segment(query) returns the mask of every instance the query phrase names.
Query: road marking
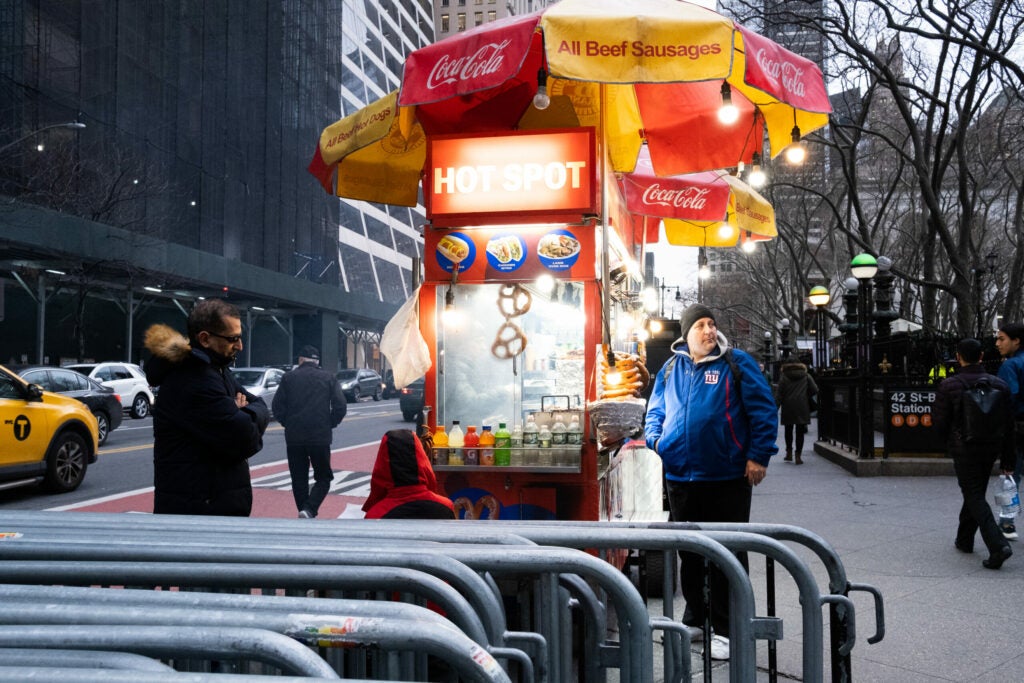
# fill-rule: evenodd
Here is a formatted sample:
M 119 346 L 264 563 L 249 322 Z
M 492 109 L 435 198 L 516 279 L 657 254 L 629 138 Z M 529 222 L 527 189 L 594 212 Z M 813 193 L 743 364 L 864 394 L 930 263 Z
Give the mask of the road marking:
M 46 511 L 65 511 L 102 504 L 134 496 L 151 493 L 155 490 L 153 486 L 138 489 L 96 498 L 89 499 L 66 505 L 49 508 Z M 268 463 L 252 466 L 249 471 L 254 472 L 273 467 L 287 466 L 287 458 Z M 378 444 L 377 440 L 360 444 L 331 450 L 331 454 L 341 453 Z M 276 473 L 253 479 L 253 483 L 272 477 L 278 476 Z M 133 448 L 125 450 L 135 450 Z

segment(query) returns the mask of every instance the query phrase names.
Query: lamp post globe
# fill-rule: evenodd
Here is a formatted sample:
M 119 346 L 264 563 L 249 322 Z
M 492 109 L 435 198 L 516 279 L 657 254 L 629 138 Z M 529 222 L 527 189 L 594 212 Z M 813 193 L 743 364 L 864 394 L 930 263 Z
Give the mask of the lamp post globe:
M 877 260 L 870 254 L 864 252 L 853 257 L 850 264 L 852 276 L 860 280 L 868 280 L 874 277 L 879 267 Z
M 811 288 L 808 295 L 808 299 L 811 304 L 819 308 L 827 305 L 830 301 L 830 294 L 827 288 L 819 285 Z

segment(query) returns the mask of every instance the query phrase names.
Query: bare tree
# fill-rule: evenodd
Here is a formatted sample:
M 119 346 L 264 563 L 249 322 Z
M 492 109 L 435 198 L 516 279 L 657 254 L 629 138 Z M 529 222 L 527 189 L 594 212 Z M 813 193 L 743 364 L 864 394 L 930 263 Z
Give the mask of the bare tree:
M 824 44 L 826 76 L 838 105 L 827 130 L 809 138 L 820 147 L 824 183 L 813 174 L 789 173 L 777 163 L 773 169 L 776 183 L 767 192 L 775 205 L 783 238 L 770 249 L 774 257 L 762 263 L 789 311 L 801 308 L 808 281 L 791 288 L 790 284 L 814 273 L 834 282 L 843 278 L 850 255 L 863 251 L 890 256 L 894 263 L 900 312 L 931 329 L 973 334 L 975 320 L 999 302 L 1002 316 L 1020 319 L 1024 273 L 1022 141 L 1019 133 L 1022 117 L 1024 5 L 1019 2 L 955 0 L 944 4 L 866 0 L 830 4 L 793 0 L 783 3 L 733 2 L 729 8 L 741 22 L 756 25 L 767 33 L 813 35 Z M 803 220 L 824 222 L 826 250 L 806 239 L 807 229 L 791 220 L 803 212 Z M 1000 256 L 995 275 L 987 272 L 984 256 L 993 251 Z

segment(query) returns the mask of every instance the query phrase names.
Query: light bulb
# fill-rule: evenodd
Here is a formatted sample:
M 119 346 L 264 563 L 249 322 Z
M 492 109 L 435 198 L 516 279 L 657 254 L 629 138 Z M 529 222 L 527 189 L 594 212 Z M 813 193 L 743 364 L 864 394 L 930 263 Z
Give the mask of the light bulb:
M 708 264 L 703 264 L 699 267 L 698 274 L 699 279 L 707 279 L 711 273 L 710 268 Z
M 717 112 L 718 120 L 725 125 L 732 125 L 739 119 L 739 112 L 736 106 L 732 103 L 731 92 L 731 88 L 728 83 L 723 83 L 721 90 L 722 100 L 722 105 Z
M 753 240 L 748 240 L 743 243 L 741 249 L 746 253 L 750 254 L 756 252 L 756 242 L 752 241 Z
M 547 80 L 547 72 L 543 69 L 538 70 L 538 88 L 533 98 L 533 106 L 539 110 L 546 110 L 550 105 L 550 98 L 547 92 L 546 84 Z
M 767 178 L 763 170 L 758 165 L 754 165 L 748 177 L 748 183 L 751 187 L 758 188 L 762 187 L 765 185 Z
M 792 144 L 786 148 L 785 155 L 787 162 L 794 165 L 802 164 L 806 158 L 806 149 L 803 142 L 801 141 Z

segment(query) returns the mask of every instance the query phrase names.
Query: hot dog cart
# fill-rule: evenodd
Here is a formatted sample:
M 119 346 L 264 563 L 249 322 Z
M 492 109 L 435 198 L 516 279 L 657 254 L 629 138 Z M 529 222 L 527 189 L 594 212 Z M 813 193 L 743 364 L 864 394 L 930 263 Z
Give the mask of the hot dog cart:
M 449 464 L 463 459 L 442 455 L 434 466 L 442 491 L 454 501 L 460 519 L 628 519 L 639 505 L 661 509 L 661 467 L 657 457 L 629 439 L 642 424 L 643 401 L 634 397 L 646 384 L 642 342 L 637 332 L 643 321 L 639 304 L 640 281 L 630 220 L 614 186 L 601 193 L 594 130 L 577 128 L 508 134 L 439 137 L 428 142 L 424 195 L 430 224 L 425 228 L 424 279 L 419 295 L 421 332 L 431 353 L 431 367 L 424 380 L 431 432 L 440 423 L 448 430 L 457 419 L 463 428 L 505 425 L 510 432 L 534 422 L 540 431 L 578 420 L 583 430 L 579 442 L 532 445 L 512 449 L 510 465 Z

